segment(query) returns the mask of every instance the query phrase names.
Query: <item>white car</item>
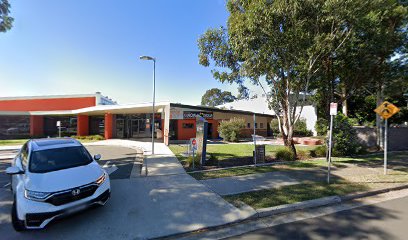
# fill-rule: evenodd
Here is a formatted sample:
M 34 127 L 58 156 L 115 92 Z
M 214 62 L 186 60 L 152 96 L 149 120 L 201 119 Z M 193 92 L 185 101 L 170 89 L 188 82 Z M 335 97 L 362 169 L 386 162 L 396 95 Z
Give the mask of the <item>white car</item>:
M 15 158 L 11 167 L 7 168 L 6 173 L 12 176 L 11 186 L 13 191 L 14 200 L 11 213 L 13 226 L 16 231 L 21 231 L 27 229 L 39 229 L 43 228 L 55 218 L 64 216 L 84 209 L 94 205 L 104 205 L 110 197 L 110 184 L 109 175 L 96 161 L 102 157 L 98 154 L 92 157 L 83 145 L 75 139 L 69 138 L 61 138 L 51 139 L 43 139 L 29 140 L 21 149 Z

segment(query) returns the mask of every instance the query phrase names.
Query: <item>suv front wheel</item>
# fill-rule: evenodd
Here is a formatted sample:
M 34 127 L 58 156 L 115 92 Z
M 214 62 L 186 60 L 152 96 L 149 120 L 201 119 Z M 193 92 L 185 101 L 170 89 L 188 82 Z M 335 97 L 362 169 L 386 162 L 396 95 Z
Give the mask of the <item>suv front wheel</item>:
M 13 203 L 12 207 L 12 211 L 11 215 L 13 228 L 18 232 L 26 230 L 26 228 L 24 222 L 18 218 L 16 204 L 16 200 L 14 200 Z

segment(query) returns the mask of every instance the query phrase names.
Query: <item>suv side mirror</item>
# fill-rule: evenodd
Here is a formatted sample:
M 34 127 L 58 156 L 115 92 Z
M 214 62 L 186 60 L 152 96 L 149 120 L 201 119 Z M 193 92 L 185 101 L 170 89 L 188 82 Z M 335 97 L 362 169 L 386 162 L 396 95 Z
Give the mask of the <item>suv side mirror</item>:
M 96 160 L 100 160 L 101 159 L 101 155 L 100 154 L 96 154 L 95 156 L 94 154 L 94 159 Z
M 24 172 L 23 170 L 16 166 L 11 166 L 13 167 L 8 167 L 6 170 L 6 174 L 11 175 L 23 174 Z

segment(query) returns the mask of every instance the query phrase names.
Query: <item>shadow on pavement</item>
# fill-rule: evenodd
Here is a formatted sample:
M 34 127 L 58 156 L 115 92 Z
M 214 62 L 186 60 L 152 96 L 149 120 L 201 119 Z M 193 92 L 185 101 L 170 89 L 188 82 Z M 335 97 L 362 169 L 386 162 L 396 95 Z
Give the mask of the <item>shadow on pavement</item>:
M 300 239 L 304 240 L 319 239 L 372 239 L 373 237 L 376 239 L 393 239 L 394 237 L 390 233 L 383 230 L 372 225 L 372 221 L 379 221 L 384 222 L 393 219 L 397 219 L 398 217 L 395 211 L 373 205 L 353 209 L 349 211 L 344 211 L 321 217 L 279 225 L 274 227 L 253 232 L 242 236 L 238 236 L 230 239 Z

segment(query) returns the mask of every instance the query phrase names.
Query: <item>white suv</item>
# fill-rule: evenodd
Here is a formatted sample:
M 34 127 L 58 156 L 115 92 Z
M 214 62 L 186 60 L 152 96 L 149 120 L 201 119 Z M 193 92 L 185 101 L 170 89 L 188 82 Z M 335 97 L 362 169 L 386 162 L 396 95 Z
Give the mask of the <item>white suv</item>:
M 17 231 L 21 231 L 27 229 L 36 229 L 43 228 L 52 220 L 84 209 L 92 205 L 104 205 L 110 197 L 110 184 L 109 175 L 100 166 L 95 160 L 99 160 L 102 157 L 98 154 L 92 157 L 83 145 L 75 139 L 69 138 L 63 138 L 51 139 L 43 139 L 29 140 L 21 149 L 15 158 L 11 167 L 7 168 L 6 173 L 12 176 L 12 181 L 11 185 L 13 192 L 14 200 L 11 214 L 13 227 Z

